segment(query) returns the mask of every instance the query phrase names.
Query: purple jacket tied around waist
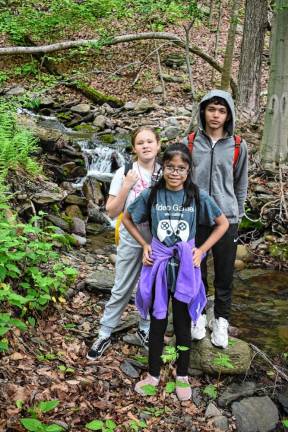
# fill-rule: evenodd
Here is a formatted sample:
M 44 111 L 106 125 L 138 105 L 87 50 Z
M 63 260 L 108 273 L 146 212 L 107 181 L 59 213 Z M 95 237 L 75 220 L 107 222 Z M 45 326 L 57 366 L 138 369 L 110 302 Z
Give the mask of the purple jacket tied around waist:
M 168 297 L 168 293 L 166 273 L 166 267 L 170 258 L 177 253 L 180 262 L 174 297 L 181 302 L 187 303 L 190 316 L 193 322 L 196 322 L 205 306 L 207 300 L 204 285 L 202 281 L 200 268 L 195 267 L 193 262 L 192 250 L 196 244 L 194 239 L 187 242 L 179 242 L 169 248 L 153 237 L 151 245 L 152 249 L 152 257 L 154 261 L 152 266 L 143 266 L 140 277 L 136 297 L 136 305 L 142 317 L 146 319 L 150 310 L 153 296 L 153 287 L 155 284 L 155 295 L 152 310 L 152 315 L 157 319 L 163 319 L 167 317 Z

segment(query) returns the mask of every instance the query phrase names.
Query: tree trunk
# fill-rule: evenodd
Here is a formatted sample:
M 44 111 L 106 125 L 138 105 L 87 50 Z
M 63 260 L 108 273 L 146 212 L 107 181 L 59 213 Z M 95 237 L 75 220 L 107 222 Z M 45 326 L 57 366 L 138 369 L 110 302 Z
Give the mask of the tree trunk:
M 245 15 L 239 72 L 238 79 L 239 86 L 238 105 L 240 118 L 256 121 L 258 117 L 259 113 L 261 78 L 262 56 L 264 44 L 265 32 L 267 28 L 268 10 L 267 0 L 246 0 Z
M 231 74 L 232 63 L 234 50 L 237 22 L 238 15 L 240 4 L 240 0 L 233 0 L 231 13 L 230 24 L 229 28 L 224 61 L 222 76 L 221 85 L 221 89 L 225 90 L 229 90 L 229 85 Z
M 266 168 L 274 168 L 276 164 L 284 164 L 288 158 L 288 72 L 288 14 L 288 0 L 276 0 L 275 13 L 272 28 L 272 45 L 270 74 L 268 92 L 268 102 L 265 115 L 264 130 L 261 146 L 261 160 Z
M 220 26 L 222 19 L 222 0 L 218 0 L 218 15 L 216 32 L 215 37 L 214 56 L 215 59 L 217 59 L 218 50 L 220 31 Z M 214 87 L 214 79 L 215 71 L 213 67 L 212 72 L 211 83 L 211 87 Z

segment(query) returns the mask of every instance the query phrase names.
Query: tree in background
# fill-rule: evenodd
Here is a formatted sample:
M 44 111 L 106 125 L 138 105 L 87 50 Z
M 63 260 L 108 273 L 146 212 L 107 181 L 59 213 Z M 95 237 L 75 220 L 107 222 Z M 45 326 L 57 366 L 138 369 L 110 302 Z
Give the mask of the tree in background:
M 276 164 L 282 165 L 287 161 L 288 151 L 288 0 L 276 0 L 274 18 L 272 26 L 272 42 L 271 59 L 270 74 L 268 92 L 268 102 L 265 116 L 264 131 L 261 146 L 261 160 L 267 168 L 275 167 Z
M 246 0 L 245 11 L 245 15 L 241 53 L 238 81 L 238 102 L 239 112 L 242 118 L 256 121 L 259 113 L 261 77 L 262 57 L 265 34 L 267 27 L 267 21 L 268 7 L 267 0 Z
M 240 6 L 240 0 L 233 0 L 231 10 L 230 27 L 229 25 L 228 37 L 226 47 L 222 76 L 221 83 L 221 89 L 228 90 L 231 76 L 231 72 L 233 56 L 234 52 L 235 40 L 237 24 L 237 20 Z

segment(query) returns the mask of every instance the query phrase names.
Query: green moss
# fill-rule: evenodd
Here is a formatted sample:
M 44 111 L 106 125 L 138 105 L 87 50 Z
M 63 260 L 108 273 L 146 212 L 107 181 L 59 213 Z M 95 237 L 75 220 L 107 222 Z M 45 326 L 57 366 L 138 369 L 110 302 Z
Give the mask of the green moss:
M 122 107 L 125 103 L 116 97 L 108 95 L 106 95 L 100 92 L 94 88 L 85 83 L 81 81 L 76 81 L 71 85 L 74 87 L 78 90 L 80 90 L 83 94 L 94 102 L 98 104 L 102 104 L 107 103 L 111 106 L 114 107 Z
M 112 134 L 105 134 L 101 136 L 101 141 L 107 144 L 113 144 L 116 140 L 115 136 Z
M 90 124 L 81 124 L 76 126 L 75 125 L 74 130 L 78 131 L 82 131 L 94 133 L 95 132 L 95 128 Z

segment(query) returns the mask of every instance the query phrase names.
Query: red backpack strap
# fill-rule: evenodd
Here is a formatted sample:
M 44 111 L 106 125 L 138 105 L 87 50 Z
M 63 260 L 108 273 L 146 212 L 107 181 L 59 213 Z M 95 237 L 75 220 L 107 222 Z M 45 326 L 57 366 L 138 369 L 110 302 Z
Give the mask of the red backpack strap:
M 188 136 L 188 148 L 191 154 L 192 154 L 194 139 L 195 141 L 196 132 L 195 131 L 191 132 Z
M 233 168 L 235 168 L 236 164 L 237 164 L 240 153 L 240 147 L 242 139 L 241 136 L 237 135 L 234 135 L 234 140 L 235 144 L 234 149 Z

